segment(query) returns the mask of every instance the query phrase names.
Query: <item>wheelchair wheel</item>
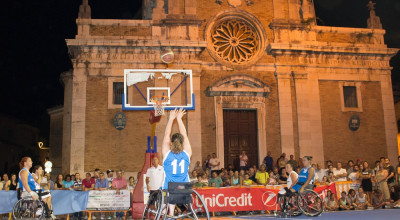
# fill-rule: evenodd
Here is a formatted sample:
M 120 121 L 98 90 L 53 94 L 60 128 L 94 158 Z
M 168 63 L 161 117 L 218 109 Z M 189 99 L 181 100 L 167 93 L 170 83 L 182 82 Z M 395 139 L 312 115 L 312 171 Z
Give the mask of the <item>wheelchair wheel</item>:
M 26 218 L 33 219 L 37 219 L 39 220 L 44 218 L 44 211 L 45 213 L 43 202 L 37 200 L 27 199 L 20 199 L 14 206 L 12 213 L 13 220 L 14 219 L 28 219 Z
M 284 196 L 279 196 L 278 199 L 278 203 L 283 217 L 291 216 L 298 216 L 302 214 L 297 205 L 296 198 L 297 200 L 297 195 L 298 194 L 294 193 L 287 197 L 286 198 L 286 202 Z
M 192 190 L 193 192 L 191 196 L 192 196 L 192 203 L 180 205 L 176 205 L 175 209 L 176 211 L 174 218 L 179 219 L 188 219 L 186 218 L 195 219 L 205 218 L 208 220 L 210 219 L 210 217 L 208 209 L 206 204 L 198 192 L 194 190 Z
M 164 203 L 165 205 L 165 200 L 163 191 L 161 190 L 156 190 L 158 191 L 154 192 L 150 195 L 142 215 L 142 220 L 149 219 L 156 219 L 156 220 L 160 219 L 160 216 L 162 216 L 163 210 L 161 210 L 167 206 L 163 205 Z
M 318 216 L 322 213 L 323 209 L 323 202 L 319 194 L 312 190 L 304 190 L 304 192 L 300 194 L 298 194 L 297 199 L 297 205 L 301 212 L 308 216 L 313 217 Z

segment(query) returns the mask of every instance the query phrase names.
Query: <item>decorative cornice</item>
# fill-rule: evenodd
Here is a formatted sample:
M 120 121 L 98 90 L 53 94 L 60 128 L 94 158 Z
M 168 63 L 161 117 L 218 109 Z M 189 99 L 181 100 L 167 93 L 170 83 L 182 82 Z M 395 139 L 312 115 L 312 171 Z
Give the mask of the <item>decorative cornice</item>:
M 270 91 L 270 87 L 260 80 L 250 76 L 242 75 L 234 75 L 222 79 L 218 81 L 211 86 L 207 88 L 205 92 L 207 96 L 247 96 L 264 97 L 268 97 Z

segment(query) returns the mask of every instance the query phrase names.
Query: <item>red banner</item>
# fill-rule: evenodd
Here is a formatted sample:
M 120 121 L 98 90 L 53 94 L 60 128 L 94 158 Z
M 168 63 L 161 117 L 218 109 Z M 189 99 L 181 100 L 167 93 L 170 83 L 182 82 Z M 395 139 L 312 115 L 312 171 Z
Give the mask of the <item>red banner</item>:
M 270 188 L 266 187 L 242 187 L 238 188 L 229 187 L 225 188 L 219 188 L 197 189 L 196 190 L 202 197 L 204 201 L 207 205 L 210 212 L 237 211 L 271 210 L 280 209 L 277 206 L 277 196 L 279 189 Z M 320 194 L 321 198 L 324 199 L 328 190 L 330 190 L 334 193 L 336 193 L 336 188 L 334 183 L 329 186 L 322 186 L 315 188 L 315 191 Z M 200 202 L 195 200 L 195 206 L 198 207 L 200 206 Z

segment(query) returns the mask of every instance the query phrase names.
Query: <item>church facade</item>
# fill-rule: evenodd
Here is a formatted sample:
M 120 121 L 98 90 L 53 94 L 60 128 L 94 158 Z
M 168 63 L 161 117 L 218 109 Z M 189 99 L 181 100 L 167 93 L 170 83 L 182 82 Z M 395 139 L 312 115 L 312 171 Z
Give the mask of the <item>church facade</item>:
M 124 69 L 190 69 L 193 73 L 193 88 L 196 99 L 195 110 L 188 111 L 185 121 L 193 150 L 192 163 L 203 160 L 215 151 L 223 166 L 235 165 L 239 154 L 245 149 L 249 157 L 251 165 L 260 164 L 269 150 L 276 160 L 283 152 L 296 158 L 307 155 L 313 156 L 313 163 L 323 163 L 327 160 L 346 162 L 360 158 L 371 163 L 381 156 L 388 156 L 393 161 L 398 160 L 397 131 L 391 81 L 391 68 L 388 62 L 397 51 L 386 47 L 383 39 L 385 33 L 372 7 L 368 28 L 351 28 L 318 26 L 312 0 L 143 0 L 143 20 L 91 19 L 89 1 L 83 0 L 77 20 L 78 33 L 74 39 L 66 39 L 74 69 L 62 74 L 65 90 L 62 137 L 62 171 L 68 173 L 121 168 L 131 172 L 139 171 L 144 163 L 144 154 L 147 148 L 147 137 L 151 132 L 148 111 L 124 111 L 118 100 L 119 91 L 117 87 L 123 80 Z M 163 136 L 168 114 L 157 124 L 156 134 L 160 146 Z M 113 123 L 114 116 L 122 111 L 126 123 L 124 129 L 116 129 Z M 160 57 L 165 50 L 174 52 L 174 61 L 169 64 L 163 63 Z

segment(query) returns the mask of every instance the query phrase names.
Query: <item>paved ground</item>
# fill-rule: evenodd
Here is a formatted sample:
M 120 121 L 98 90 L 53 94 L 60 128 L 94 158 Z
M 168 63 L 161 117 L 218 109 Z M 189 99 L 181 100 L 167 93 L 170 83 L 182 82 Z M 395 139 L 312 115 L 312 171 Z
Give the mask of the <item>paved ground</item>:
M 301 216 L 289 218 L 287 219 L 300 219 L 325 220 L 348 219 L 354 220 L 359 219 L 368 220 L 373 219 L 380 220 L 400 220 L 400 209 L 380 209 L 378 210 L 352 211 L 330 212 L 325 212 L 320 215 L 322 216 L 314 217 L 308 217 L 303 215 Z M 267 215 L 262 215 L 230 216 L 218 217 L 220 216 L 212 217 L 213 220 L 251 220 L 274 219 L 285 219 L 278 216 L 271 215 Z

